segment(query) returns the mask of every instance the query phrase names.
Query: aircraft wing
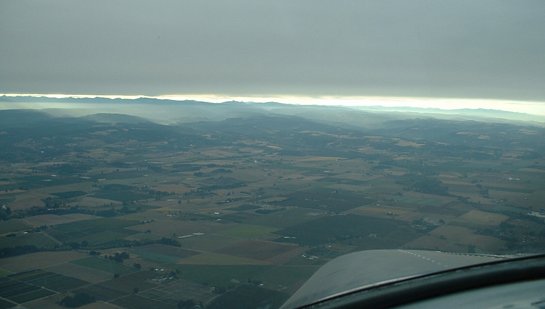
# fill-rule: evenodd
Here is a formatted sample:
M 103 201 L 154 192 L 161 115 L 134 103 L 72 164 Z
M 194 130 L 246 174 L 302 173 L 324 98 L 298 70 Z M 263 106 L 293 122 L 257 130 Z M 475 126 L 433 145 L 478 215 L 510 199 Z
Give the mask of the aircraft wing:
M 339 294 L 344 294 L 351 291 L 384 284 L 388 282 L 422 275 L 465 266 L 501 260 L 509 257 L 505 256 L 451 253 L 435 251 L 390 249 L 391 250 L 369 250 L 352 253 L 335 258 L 324 265 L 302 286 L 286 301 L 282 308 L 294 308 L 318 301 Z

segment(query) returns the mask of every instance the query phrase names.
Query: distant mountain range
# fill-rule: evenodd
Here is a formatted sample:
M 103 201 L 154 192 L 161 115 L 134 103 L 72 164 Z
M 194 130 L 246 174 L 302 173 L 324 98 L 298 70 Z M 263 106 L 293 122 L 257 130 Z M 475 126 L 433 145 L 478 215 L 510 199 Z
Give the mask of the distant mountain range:
M 177 100 L 141 97 L 135 99 L 96 97 L 72 97 L 58 98 L 42 96 L 5 96 L 0 96 L 0 103 L 42 103 L 97 104 L 117 108 L 113 113 L 125 114 L 125 110 L 119 110 L 132 104 L 145 105 L 163 106 L 168 113 L 157 110 L 148 110 L 146 114 L 132 113 L 133 115 L 163 122 L 185 122 L 199 120 L 219 120 L 231 117 L 240 117 L 248 114 L 275 113 L 285 115 L 294 115 L 303 117 L 307 114 L 319 114 L 328 119 L 323 119 L 333 122 L 357 122 L 362 117 L 371 122 L 369 114 L 381 118 L 376 114 L 388 114 L 387 118 L 411 118 L 428 117 L 455 119 L 481 119 L 486 118 L 498 121 L 518 121 L 533 122 L 543 124 L 545 120 L 543 116 L 507 111 L 491 109 L 450 109 L 406 107 L 360 106 L 356 107 L 288 104 L 273 102 L 262 103 L 231 101 L 220 103 L 190 100 Z M 24 108 L 33 108 L 26 105 Z M 175 109 L 170 110 L 167 106 Z
M 21 103 L 23 102 L 50 103 L 54 102 L 61 103 L 106 103 L 110 104 L 115 103 L 127 103 L 158 104 L 158 103 L 165 104 L 213 104 L 208 102 L 188 100 L 179 101 L 177 100 L 161 99 L 146 97 L 141 97 L 133 99 L 97 97 L 70 97 L 60 98 L 41 96 L 0 96 L 0 102 L 17 102 Z

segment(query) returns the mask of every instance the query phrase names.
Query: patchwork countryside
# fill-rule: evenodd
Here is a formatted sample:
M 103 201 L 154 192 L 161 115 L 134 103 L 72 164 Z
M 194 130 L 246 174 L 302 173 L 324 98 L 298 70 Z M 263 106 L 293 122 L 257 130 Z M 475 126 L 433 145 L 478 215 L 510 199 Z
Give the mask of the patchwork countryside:
M 43 102 L 33 102 L 32 109 L 6 108 L 17 102 L 4 96 L 0 122 L 0 309 L 21 306 L 25 308 L 173 308 L 280 307 L 322 264 L 346 253 L 370 249 L 421 249 L 468 254 L 511 255 L 542 252 L 545 248 L 545 128 L 539 123 L 500 118 L 481 118 L 478 114 L 440 115 L 433 112 L 404 112 L 260 103 L 147 102 L 72 99 L 61 102 L 62 108 L 50 108 Z M 104 113 L 85 113 L 88 104 L 104 107 Z M 122 114 L 109 108 L 117 104 L 135 112 Z M 154 114 L 157 104 L 170 118 Z

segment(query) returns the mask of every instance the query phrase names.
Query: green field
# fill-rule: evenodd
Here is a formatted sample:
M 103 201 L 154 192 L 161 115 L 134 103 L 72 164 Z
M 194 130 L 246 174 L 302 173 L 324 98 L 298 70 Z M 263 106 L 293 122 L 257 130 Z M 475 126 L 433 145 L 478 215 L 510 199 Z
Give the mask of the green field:
M 288 195 L 286 200 L 277 203 L 278 205 L 289 206 L 295 206 L 305 208 L 318 209 L 335 212 L 339 212 L 369 204 L 373 202 L 367 195 L 357 192 L 342 190 L 338 190 L 319 188 L 295 192 Z
M 286 266 L 248 265 L 178 265 L 176 268 L 180 271 L 179 278 L 189 280 L 209 286 L 224 287 L 231 287 L 236 286 L 235 282 L 246 283 L 250 281 L 257 282 L 262 282 L 264 286 L 270 289 L 287 290 L 292 291 L 305 281 L 317 270 L 317 266 Z
M 180 260 L 180 259 L 198 254 L 197 252 L 184 249 L 176 247 L 156 244 L 151 245 L 134 248 L 132 251 L 136 254 L 142 258 L 152 261 L 163 263 L 175 263 Z
M 119 184 L 109 184 L 101 187 L 100 190 L 94 193 L 93 196 L 99 198 L 123 202 L 140 200 L 145 199 L 153 198 L 153 196 L 143 192 L 138 191 L 136 188 L 130 186 Z
M 137 288 L 141 291 L 155 287 L 157 284 L 152 283 L 150 280 L 159 277 L 161 277 L 162 273 L 157 273 L 153 271 L 141 271 L 128 274 L 97 284 L 98 286 L 109 289 L 126 293 L 133 293 L 134 288 Z
M 192 256 L 179 261 L 180 264 L 203 265 L 257 265 L 268 264 L 258 260 L 231 255 L 210 252 L 206 252 L 201 254 Z
M 278 243 L 269 241 L 251 240 L 245 240 L 218 250 L 217 252 L 219 253 L 242 257 L 252 259 L 263 260 L 267 260 L 281 254 L 287 253 L 293 251 L 298 247 L 291 245 L 287 245 L 283 243 Z
M 135 234 L 135 232 L 130 230 L 124 229 L 117 229 L 109 231 L 103 231 L 96 233 L 91 233 L 83 237 L 77 239 L 76 242 L 81 241 L 87 241 L 90 246 L 97 246 L 101 244 L 106 244 L 117 240 L 121 240 L 128 236 Z
M 26 302 L 40 298 L 54 294 L 53 292 L 43 289 L 38 289 L 26 293 L 20 294 L 10 297 L 10 301 L 11 300 L 18 303 L 22 303 Z
M 90 285 L 92 286 L 88 286 L 72 291 L 75 293 L 82 292 L 80 293 L 85 293 L 91 295 L 97 300 L 107 301 L 121 297 L 127 294 L 127 293 L 109 288 L 98 285 Z
M 270 233 L 277 231 L 277 228 L 270 227 L 257 225 L 240 224 L 236 226 L 222 231 L 222 235 L 243 238 L 270 238 L 275 236 Z
M 53 292 L 45 289 L 38 286 L 19 281 L 4 277 L 0 282 L 0 297 L 19 303 L 23 303 L 29 301 L 49 295 L 55 294 Z
M 285 241 L 298 243 L 302 245 L 318 245 L 338 242 L 360 246 L 362 248 L 396 248 L 413 239 L 419 236 L 420 233 L 410 228 L 408 224 L 387 219 L 353 215 L 336 215 L 321 218 L 283 229 L 277 232 L 281 235 L 295 238 L 280 238 L 279 241 Z
M 3 277 L 7 276 L 12 273 L 5 270 L 1 269 L 0 270 L 0 278 Z
M 127 274 L 136 271 L 134 268 L 126 266 L 120 263 L 104 258 L 92 257 L 82 259 L 73 261 L 71 263 L 78 265 L 87 267 L 99 270 L 108 272 L 114 274 Z
M 20 231 L 31 228 L 32 227 L 23 221 L 24 220 L 18 219 L 9 219 L 11 220 L 3 221 L 0 225 L 0 234 L 2 234 Z
M 10 302 L 6 300 L 0 299 L 0 309 L 6 309 L 11 308 L 15 306 L 15 304 Z
M 41 269 L 37 269 L 29 271 L 21 272 L 15 274 L 9 275 L 10 279 L 21 281 L 25 281 L 32 280 L 36 278 L 39 278 L 45 274 L 47 274 L 47 272 Z
M 149 299 L 147 298 L 141 297 L 137 295 L 129 295 L 124 297 L 117 299 L 113 302 L 113 304 L 127 308 L 144 309 L 155 308 L 176 309 L 177 307 L 175 303 L 167 303 Z
M 26 234 L 20 234 L 13 237 L 0 237 L 0 248 L 6 248 L 16 246 L 34 246 L 38 248 L 42 248 L 51 249 L 59 244 L 49 237 L 48 237 L 41 233 L 28 233 Z
M 284 293 L 254 286 L 248 285 L 241 285 L 234 290 L 228 292 L 213 300 L 211 304 L 206 307 L 212 309 L 235 308 L 276 308 L 282 305 L 285 300 L 290 296 Z
M 59 240 L 66 243 L 74 242 L 78 243 L 85 240 L 94 245 L 120 239 L 137 232 L 135 232 L 123 228 L 138 224 L 139 222 L 135 220 L 126 220 L 114 218 L 101 218 L 61 224 L 55 226 L 48 231 L 49 234 Z
M 87 194 L 86 192 L 82 191 L 67 191 L 63 192 L 59 192 L 51 193 L 53 195 L 60 198 L 67 199 L 82 196 Z
M 62 275 L 50 272 L 44 271 L 39 269 L 32 271 L 14 274 L 9 276 L 9 278 L 15 280 L 27 283 L 36 286 L 42 287 L 59 292 L 65 292 L 83 285 L 89 284 L 88 282 L 80 280 L 75 278 Z
M 270 268 L 270 266 L 252 265 L 177 265 L 176 268 L 180 271 L 179 278 L 200 283 L 209 286 L 229 287 L 233 285 L 233 280 L 237 280 L 241 282 L 247 282 L 248 279 L 257 279 L 258 276 Z
M 88 284 L 89 283 L 78 279 L 56 274 L 49 273 L 51 274 L 38 279 L 31 280 L 26 282 L 39 286 L 43 286 L 49 289 L 54 290 L 60 292 L 65 292 L 72 289 L 76 288 L 80 286 Z
M 288 291 L 295 292 L 293 288 L 297 288 L 307 280 L 320 267 L 315 265 L 296 265 L 292 266 L 288 265 L 282 265 L 280 266 L 273 266 L 256 275 L 256 279 L 263 282 L 268 289 L 277 289 L 284 290 L 286 287 Z

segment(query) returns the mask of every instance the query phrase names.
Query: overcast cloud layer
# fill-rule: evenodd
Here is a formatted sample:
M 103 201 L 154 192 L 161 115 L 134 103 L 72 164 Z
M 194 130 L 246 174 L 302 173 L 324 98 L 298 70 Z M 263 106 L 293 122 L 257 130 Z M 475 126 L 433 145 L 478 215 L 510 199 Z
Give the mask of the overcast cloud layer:
M 0 93 L 136 94 L 155 95 L 193 93 L 216 93 L 238 95 L 351 95 L 414 96 L 545 100 L 545 1 L 482 1 L 468 0 L 436 1 L 290 0 L 258 1 L 254 0 L 186 1 L 95 0 L 91 1 L 63 0 L 10 1 L 0 0 Z

